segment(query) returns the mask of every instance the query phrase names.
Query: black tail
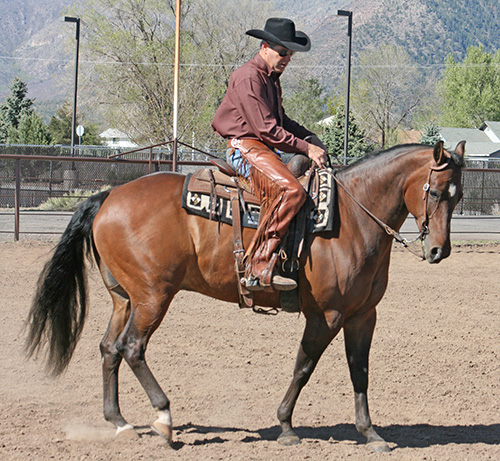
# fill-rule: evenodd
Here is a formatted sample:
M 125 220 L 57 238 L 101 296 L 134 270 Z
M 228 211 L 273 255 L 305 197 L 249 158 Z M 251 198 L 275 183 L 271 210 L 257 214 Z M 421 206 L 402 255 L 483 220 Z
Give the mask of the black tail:
M 95 218 L 102 204 L 109 194 L 109 190 L 97 194 L 82 203 L 73 216 L 61 238 L 50 261 L 46 263 L 38 281 L 37 288 L 27 322 L 28 332 L 25 347 L 29 357 L 47 348 L 47 368 L 55 375 L 62 373 L 69 363 L 84 326 L 87 309 L 87 304 L 85 262 L 85 256 L 91 257 L 92 247 L 92 226 Z

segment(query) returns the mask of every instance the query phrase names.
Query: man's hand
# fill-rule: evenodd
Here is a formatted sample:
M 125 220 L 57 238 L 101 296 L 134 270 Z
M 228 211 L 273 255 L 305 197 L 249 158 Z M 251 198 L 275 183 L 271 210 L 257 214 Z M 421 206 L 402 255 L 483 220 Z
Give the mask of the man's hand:
M 324 169 L 327 164 L 327 152 L 326 148 L 321 141 L 316 135 L 314 135 L 307 139 L 308 143 L 308 150 L 307 154 L 310 159 L 313 160 L 320 169 Z

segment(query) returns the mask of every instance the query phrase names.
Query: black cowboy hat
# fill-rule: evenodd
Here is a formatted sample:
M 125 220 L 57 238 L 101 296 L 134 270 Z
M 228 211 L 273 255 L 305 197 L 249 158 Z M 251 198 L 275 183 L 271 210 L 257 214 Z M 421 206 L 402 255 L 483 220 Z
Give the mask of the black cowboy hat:
M 304 33 L 300 31 L 296 31 L 294 22 L 289 19 L 283 18 L 269 18 L 266 22 L 264 30 L 253 29 L 246 32 L 246 34 L 284 47 L 292 51 L 303 52 L 309 51 L 311 47 L 311 43 L 309 37 Z

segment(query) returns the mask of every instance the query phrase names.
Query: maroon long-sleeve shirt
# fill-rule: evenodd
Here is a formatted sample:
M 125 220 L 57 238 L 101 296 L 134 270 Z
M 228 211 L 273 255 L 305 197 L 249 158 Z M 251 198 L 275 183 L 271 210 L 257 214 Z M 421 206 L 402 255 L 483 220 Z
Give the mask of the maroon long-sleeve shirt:
M 213 129 L 224 138 L 253 139 L 258 140 L 273 148 L 289 153 L 307 153 L 308 143 L 302 139 L 314 133 L 287 117 L 282 106 L 282 92 L 279 78 L 281 74 L 274 72 L 258 53 L 256 56 L 232 73 L 226 94 L 214 117 L 212 124 Z

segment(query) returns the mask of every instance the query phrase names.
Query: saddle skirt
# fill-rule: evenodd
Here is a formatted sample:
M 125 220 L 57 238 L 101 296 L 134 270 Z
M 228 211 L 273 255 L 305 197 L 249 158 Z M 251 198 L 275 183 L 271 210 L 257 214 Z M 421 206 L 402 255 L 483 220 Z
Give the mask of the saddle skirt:
M 220 171 L 206 168 L 198 170 L 186 176 L 182 196 L 182 206 L 188 213 L 232 225 L 233 223 L 232 209 L 230 201 L 232 193 L 238 193 L 242 210 L 241 223 L 243 227 L 257 229 L 260 217 L 260 201 L 252 192 L 248 182 L 236 176 L 231 176 Z M 314 170 L 314 178 L 311 178 L 309 172 L 302 176 L 297 178 L 307 192 L 310 199 L 305 203 L 308 208 L 306 231 L 312 233 L 331 231 L 333 227 L 336 204 L 336 187 L 334 179 L 328 172 L 320 170 Z
M 244 251 L 241 232 L 242 227 L 257 228 L 260 217 L 260 201 L 252 192 L 249 184 L 245 179 L 235 176 L 226 162 L 218 160 L 214 164 L 222 171 L 210 169 L 201 169 L 186 176 L 182 196 L 182 206 L 189 213 L 222 222 L 233 226 L 235 268 L 241 307 L 249 307 L 259 313 L 274 313 L 264 309 L 255 307 L 253 293 L 247 289 L 243 282 L 245 272 Z M 308 194 L 308 199 L 292 222 L 280 250 L 281 274 L 298 282 L 299 276 L 299 261 L 306 233 L 315 233 L 333 230 L 336 201 L 336 184 L 330 172 L 312 169 L 305 174 L 297 178 Z M 280 304 L 282 309 L 289 312 L 300 312 L 300 302 L 298 288 L 280 293 Z M 233 225 L 233 215 L 237 221 Z

